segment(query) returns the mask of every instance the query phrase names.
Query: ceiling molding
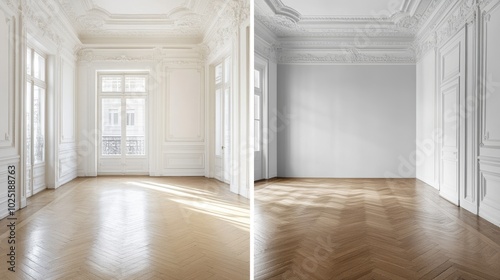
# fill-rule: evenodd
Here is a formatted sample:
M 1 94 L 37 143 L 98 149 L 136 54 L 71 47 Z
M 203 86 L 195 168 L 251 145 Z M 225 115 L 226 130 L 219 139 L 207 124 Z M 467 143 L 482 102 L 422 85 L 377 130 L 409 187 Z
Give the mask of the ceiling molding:
M 128 38 L 131 43 L 145 37 L 150 41 L 156 37 L 171 41 L 177 39 L 183 42 L 193 42 L 200 43 L 204 36 L 211 26 L 218 13 L 220 8 L 232 2 L 239 2 L 232 0 L 186 0 L 177 6 L 170 9 L 167 13 L 149 14 L 128 14 L 112 13 L 103 8 L 96 5 L 95 1 L 89 0 L 82 1 L 64 0 L 57 0 L 74 27 L 80 39 L 83 43 L 90 42 L 94 43 L 100 40 L 107 41 L 112 41 L 114 40 L 123 41 Z
M 405 0 L 402 4 L 401 9 L 388 16 L 389 12 L 378 15 L 356 16 L 339 16 L 333 15 L 317 16 L 313 16 L 301 14 L 293 9 L 284 5 L 280 0 L 256 0 L 255 11 L 255 19 L 259 22 L 279 38 L 296 37 L 340 37 L 353 38 L 362 36 L 367 38 L 372 37 L 396 38 L 398 37 L 413 38 L 417 32 L 420 19 L 420 15 L 415 14 L 415 7 L 419 5 L 422 0 Z M 290 11 L 294 11 L 295 15 L 290 15 Z
M 426 23 L 422 25 L 422 30 L 419 31 L 419 36 L 415 38 L 414 47 L 417 61 L 425 55 L 429 51 L 439 46 L 450 39 L 453 36 L 463 27 L 468 23 L 476 22 L 478 9 L 486 2 L 491 0 L 462 0 L 458 1 L 452 0 L 447 0 L 443 2 L 438 0 L 434 0 L 425 15 L 426 19 Z
M 343 64 L 415 64 L 415 56 L 410 50 L 394 51 L 392 52 L 376 50 L 366 50 L 354 48 L 347 48 L 349 49 L 326 50 L 278 50 L 278 63 L 283 64 Z
M 275 13 L 275 14 L 283 16 L 296 23 L 300 21 L 301 17 L 300 13 L 293 9 L 283 4 L 281 0 L 265 0 L 266 2 L 269 6 Z

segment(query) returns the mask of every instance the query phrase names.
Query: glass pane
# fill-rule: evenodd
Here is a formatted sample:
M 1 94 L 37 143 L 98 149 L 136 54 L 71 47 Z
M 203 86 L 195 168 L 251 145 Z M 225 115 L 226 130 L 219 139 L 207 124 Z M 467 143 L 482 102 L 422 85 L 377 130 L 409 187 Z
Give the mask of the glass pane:
M 102 98 L 102 110 L 101 114 L 102 124 L 102 142 L 101 155 L 121 155 L 121 98 Z
M 231 58 L 227 58 L 225 61 L 225 66 L 224 82 L 226 83 L 230 82 L 231 74 Z
M 32 90 L 32 86 L 31 82 L 28 82 L 26 86 L 26 103 L 25 105 L 26 117 L 26 162 L 27 166 L 31 166 L 31 132 L 32 134 L 31 125 L 32 124 L 31 117 L 31 110 Z
M 217 156 L 221 156 L 222 154 L 222 102 L 222 96 L 221 91 L 219 88 L 216 92 L 215 97 L 216 97 L 215 110 L 216 125 L 215 138 L 215 155 Z
M 44 134 L 45 106 L 45 94 L 44 89 L 39 87 L 35 86 L 33 96 L 33 127 L 34 141 L 33 146 L 34 162 L 35 164 L 44 162 L 45 142 Z
M 32 49 L 28 48 L 27 51 L 26 63 L 27 67 L 26 68 L 26 72 L 28 75 L 32 75 Z
M 37 53 L 35 51 L 34 56 L 34 77 L 40 80 L 45 81 L 45 59 Z
M 146 78 L 144 77 L 125 77 L 125 92 L 146 92 Z
M 122 92 L 122 77 L 120 76 L 106 76 L 101 78 L 102 80 L 102 92 Z
M 132 98 L 130 99 L 126 99 L 126 108 L 127 116 L 128 118 L 130 113 L 130 120 L 131 125 L 127 125 L 126 130 L 126 155 L 146 155 L 145 145 L 146 125 L 145 115 L 146 103 L 144 98 Z
M 255 135 L 254 140 L 255 140 L 254 147 L 254 151 L 260 151 L 260 122 L 259 120 L 255 120 L 254 123 L 255 127 L 253 128 L 255 129 L 254 132 Z
M 220 64 L 216 66 L 215 71 L 215 83 L 218 84 L 222 82 L 222 64 Z
M 260 112 L 260 96 L 258 95 L 254 95 L 254 119 L 259 120 L 260 120 L 261 117 Z
M 254 87 L 258 89 L 260 89 L 261 85 L 260 87 L 260 71 L 258 70 L 254 70 Z

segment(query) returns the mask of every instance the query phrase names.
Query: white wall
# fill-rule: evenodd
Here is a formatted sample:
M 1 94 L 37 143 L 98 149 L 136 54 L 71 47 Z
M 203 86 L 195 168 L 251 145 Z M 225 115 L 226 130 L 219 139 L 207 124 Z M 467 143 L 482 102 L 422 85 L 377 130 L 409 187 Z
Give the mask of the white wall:
M 416 178 L 419 179 L 432 186 L 438 189 L 438 176 L 436 168 L 435 160 L 437 146 L 436 139 L 437 130 L 436 115 L 436 62 L 434 49 L 424 55 L 421 60 L 417 62 L 416 71 L 416 118 L 417 131 L 416 129 L 417 149 L 416 172 Z
M 481 84 L 479 88 L 479 97 L 480 110 L 478 115 L 481 125 L 478 130 L 479 146 L 479 151 L 478 155 L 479 163 L 479 170 L 478 174 L 479 184 L 479 210 L 478 208 L 479 215 L 500 226 L 500 109 L 500 65 L 497 63 L 500 59 L 500 1 L 492 1 L 484 7 L 484 13 L 480 23 L 483 27 L 484 35 L 480 43 L 481 44 L 480 51 L 484 60 L 480 61 L 482 75 L 479 75 Z M 476 196 L 477 193 L 470 194 Z
M 0 218 L 7 216 L 7 197 L 9 185 L 7 181 L 7 174 L 8 166 L 15 165 L 15 193 L 16 209 L 26 207 L 26 196 L 24 162 L 20 159 L 24 158 L 25 140 L 24 129 L 25 75 L 26 71 L 25 58 L 27 44 L 35 47 L 47 55 L 46 128 L 46 166 L 45 170 L 46 186 L 50 188 L 56 188 L 76 177 L 76 140 L 74 108 L 75 100 L 75 60 L 73 50 L 79 42 L 70 25 L 55 7 L 49 8 L 45 1 L 0 1 L 0 131 Z
M 148 104 L 148 146 L 149 164 L 138 166 L 132 161 L 126 169 L 135 174 L 143 173 L 155 176 L 205 176 L 205 107 L 204 68 L 199 58 L 200 54 L 192 51 L 156 50 L 152 48 L 142 50 L 118 49 L 110 50 L 86 49 L 80 52 L 79 58 L 78 133 L 79 137 L 78 166 L 78 176 L 95 176 L 99 173 L 97 150 L 98 137 L 99 133 L 97 124 L 98 104 L 96 89 L 96 81 L 97 73 L 101 71 L 149 71 Z M 152 54 L 156 52 L 157 58 L 152 60 Z M 119 53 L 120 60 L 115 59 Z
M 388 65 L 278 65 L 278 96 L 277 105 L 282 117 L 278 118 L 278 125 L 284 128 L 278 132 L 278 176 L 295 177 L 415 177 L 415 161 L 414 156 L 416 132 L 416 95 L 415 66 L 407 65 L 394 66 Z

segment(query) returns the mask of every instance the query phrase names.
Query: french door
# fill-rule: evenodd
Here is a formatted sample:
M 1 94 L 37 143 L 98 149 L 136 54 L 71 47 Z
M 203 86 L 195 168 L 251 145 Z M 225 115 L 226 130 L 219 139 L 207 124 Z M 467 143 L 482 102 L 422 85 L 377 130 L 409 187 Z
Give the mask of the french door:
M 45 161 L 46 140 L 45 136 L 46 90 L 46 56 L 42 53 L 28 46 L 27 51 L 26 75 L 25 122 L 25 152 L 26 156 L 25 168 L 26 196 L 29 197 L 46 188 L 46 181 L 45 170 L 46 166 Z
M 215 116 L 215 178 L 226 183 L 230 183 L 231 169 L 231 163 L 230 159 L 231 153 L 231 147 L 230 143 L 231 139 L 231 129 L 230 125 L 231 109 L 231 58 L 227 58 L 215 67 Z
M 148 174 L 147 135 L 147 106 L 148 78 L 147 74 L 111 74 L 107 73 L 99 75 L 98 83 L 100 108 L 99 113 L 99 126 L 100 134 L 98 174 Z
M 263 145 L 262 141 L 263 127 L 263 123 L 262 119 L 263 115 L 262 109 L 263 99 L 263 87 L 262 78 L 263 70 L 258 68 L 254 69 L 254 179 L 255 181 L 259 180 L 264 179 L 263 156 Z

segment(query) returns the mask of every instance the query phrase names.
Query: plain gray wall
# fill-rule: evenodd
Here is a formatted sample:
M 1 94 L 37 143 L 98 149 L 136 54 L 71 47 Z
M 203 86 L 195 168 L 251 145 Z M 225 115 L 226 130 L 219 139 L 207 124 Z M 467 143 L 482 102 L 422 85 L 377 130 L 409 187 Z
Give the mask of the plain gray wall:
M 415 177 L 416 101 L 416 67 L 412 65 L 279 65 L 278 66 L 278 93 L 277 108 L 280 113 L 278 120 L 278 177 L 332 177 L 349 178 L 360 177 L 364 178 Z

